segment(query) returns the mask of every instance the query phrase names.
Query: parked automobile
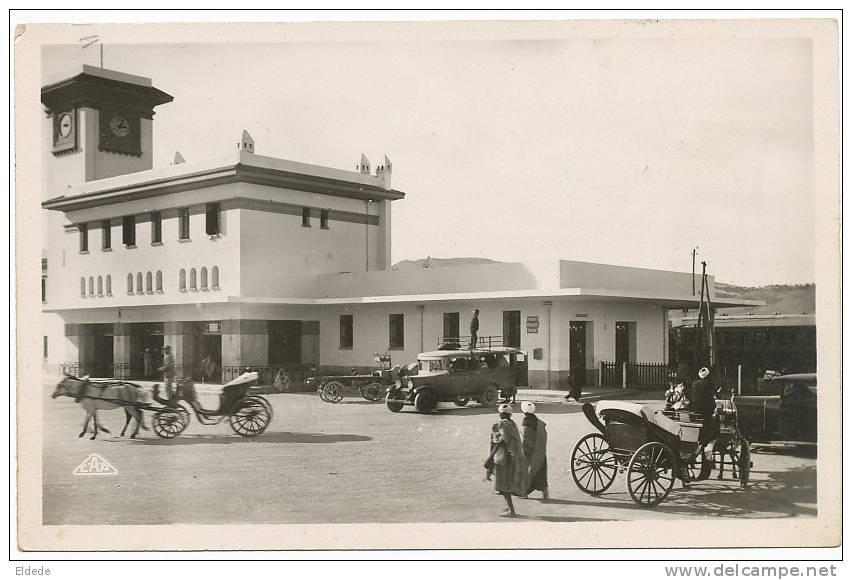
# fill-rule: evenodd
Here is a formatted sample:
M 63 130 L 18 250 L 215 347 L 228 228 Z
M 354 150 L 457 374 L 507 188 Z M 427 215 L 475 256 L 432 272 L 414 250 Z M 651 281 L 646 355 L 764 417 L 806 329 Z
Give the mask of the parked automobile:
M 395 381 L 388 389 L 386 399 L 387 408 L 393 412 L 399 412 L 405 405 L 413 405 L 418 412 L 425 413 L 434 410 L 439 402 L 452 402 L 463 408 L 472 400 L 486 407 L 494 407 L 500 399 L 509 400 L 516 395 L 518 386 L 528 386 L 527 356 L 524 352 L 512 347 L 497 347 L 467 350 L 459 348 L 448 348 L 419 354 L 417 365 Z
M 753 442 L 778 442 L 802 444 L 815 444 L 817 440 L 817 378 L 815 373 L 803 373 L 777 376 L 761 382 L 760 389 L 763 394 L 757 395 L 737 396 L 735 400 L 738 413 L 740 429 L 746 438 Z

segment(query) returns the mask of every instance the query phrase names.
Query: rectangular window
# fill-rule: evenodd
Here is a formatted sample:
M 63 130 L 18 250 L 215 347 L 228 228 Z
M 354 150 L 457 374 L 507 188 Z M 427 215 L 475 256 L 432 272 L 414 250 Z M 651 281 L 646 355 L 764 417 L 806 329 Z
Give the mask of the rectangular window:
M 106 220 L 101 223 L 102 237 L 102 249 L 105 250 L 111 249 L 111 224 L 109 220 Z
M 454 312 L 452 313 L 444 313 L 443 318 L 443 339 L 459 339 L 459 312 Z
M 206 233 L 209 235 L 218 235 L 220 232 L 220 203 L 208 203 L 206 206 Z
M 302 226 L 305 227 L 310 227 L 310 208 L 306 207 L 302 209 Z
M 48 358 L 48 338 L 47 336 L 43 336 L 43 358 L 46 359 Z
M 151 224 L 151 244 L 157 244 L 162 243 L 162 218 L 160 212 L 151 212 L 150 216 Z
M 326 209 L 325 210 L 321 210 L 320 215 L 321 225 L 321 229 L 329 229 L 328 220 L 329 222 L 329 211 L 330 210 Z
M 47 278 L 43 276 L 41 280 L 41 299 L 44 304 L 46 301 L 46 286 Z
M 353 348 L 353 315 L 340 315 L 339 319 L 340 329 L 340 344 L 339 348 L 344 349 L 349 349 Z
M 404 314 L 389 314 L 389 349 L 404 349 Z
M 122 243 L 126 246 L 135 246 L 135 216 L 124 216 L 122 222 Z
M 80 240 L 80 252 L 88 252 L 88 224 L 79 224 Z
M 186 240 L 190 238 L 189 208 L 179 208 L 179 239 Z

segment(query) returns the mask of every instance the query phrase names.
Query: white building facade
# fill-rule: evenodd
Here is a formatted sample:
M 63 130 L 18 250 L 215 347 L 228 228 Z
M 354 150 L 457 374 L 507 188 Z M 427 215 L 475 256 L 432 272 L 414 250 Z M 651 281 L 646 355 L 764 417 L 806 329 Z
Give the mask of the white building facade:
M 466 336 L 472 309 L 480 309 L 480 336 L 497 336 L 529 353 L 530 383 L 539 388 L 565 388 L 569 381 L 596 383 L 601 361 L 664 362 L 668 361 L 668 310 L 695 306 L 692 274 L 566 261 L 496 264 L 397 271 L 391 269 L 391 206 L 406 195 L 391 188 L 392 167 L 388 159 L 373 172 L 363 155 L 358 171 L 345 171 L 257 155 L 247 132 L 230 156 L 197 164 L 177 163 L 165 169 L 152 169 L 154 108 L 172 101 L 170 96 L 152 87 L 149 79 L 86 66 L 81 73 L 42 89 L 42 100 L 48 112 L 45 123 L 46 165 L 44 209 L 48 209 L 46 315 L 45 348 L 49 369 L 61 366 L 79 373 L 142 379 L 145 353 L 171 345 L 181 374 L 199 377 L 203 359 L 215 363 L 217 379 L 225 380 L 247 365 L 267 370 L 299 368 L 334 373 L 371 368 L 374 353 L 390 351 L 395 363 L 413 361 L 419 352 L 433 349 L 443 337 Z M 743 306 L 746 302 L 724 298 L 716 306 Z

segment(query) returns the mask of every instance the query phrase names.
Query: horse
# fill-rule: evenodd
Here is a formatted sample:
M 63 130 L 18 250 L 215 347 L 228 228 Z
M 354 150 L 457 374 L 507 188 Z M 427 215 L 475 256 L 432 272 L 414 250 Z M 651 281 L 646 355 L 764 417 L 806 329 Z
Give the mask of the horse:
M 65 375 L 63 379 L 58 383 L 52 397 L 54 399 L 60 396 L 73 396 L 86 412 L 83 429 L 77 437 L 82 437 L 86 434 L 90 418 L 94 418 L 92 441 L 96 438 L 99 428 L 108 434 L 111 432 L 97 423 L 97 410 L 109 410 L 122 407 L 126 416 L 126 421 L 120 435 L 123 437 L 132 418 L 136 420 L 136 426 L 130 438 L 136 438 L 140 428 L 148 430 L 144 423 L 142 411 L 136 407 L 136 403 L 147 403 L 148 394 L 139 387 L 130 383 L 120 382 L 92 382 L 86 377 L 78 378 L 71 375 Z

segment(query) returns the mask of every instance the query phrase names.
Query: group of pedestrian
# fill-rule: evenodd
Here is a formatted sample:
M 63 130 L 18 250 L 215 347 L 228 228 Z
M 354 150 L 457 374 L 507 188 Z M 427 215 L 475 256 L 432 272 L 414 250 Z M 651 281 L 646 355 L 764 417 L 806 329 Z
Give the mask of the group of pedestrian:
M 513 406 L 507 402 L 498 406 L 499 421 L 492 426 L 490 452 L 484 466 L 486 470 L 486 480 L 491 480 L 493 475 L 495 493 L 503 496 L 506 502 L 506 510 L 500 514 L 503 518 L 516 516 L 512 495 L 526 499 L 533 491 L 541 491 L 543 501 L 549 500 L 546 451 L 547 439 L 546 424 L 535 415 L 535 405 L 530 402 L 522 402 L 521 407 L 524 417 L 521 431 L 512 418 Z

